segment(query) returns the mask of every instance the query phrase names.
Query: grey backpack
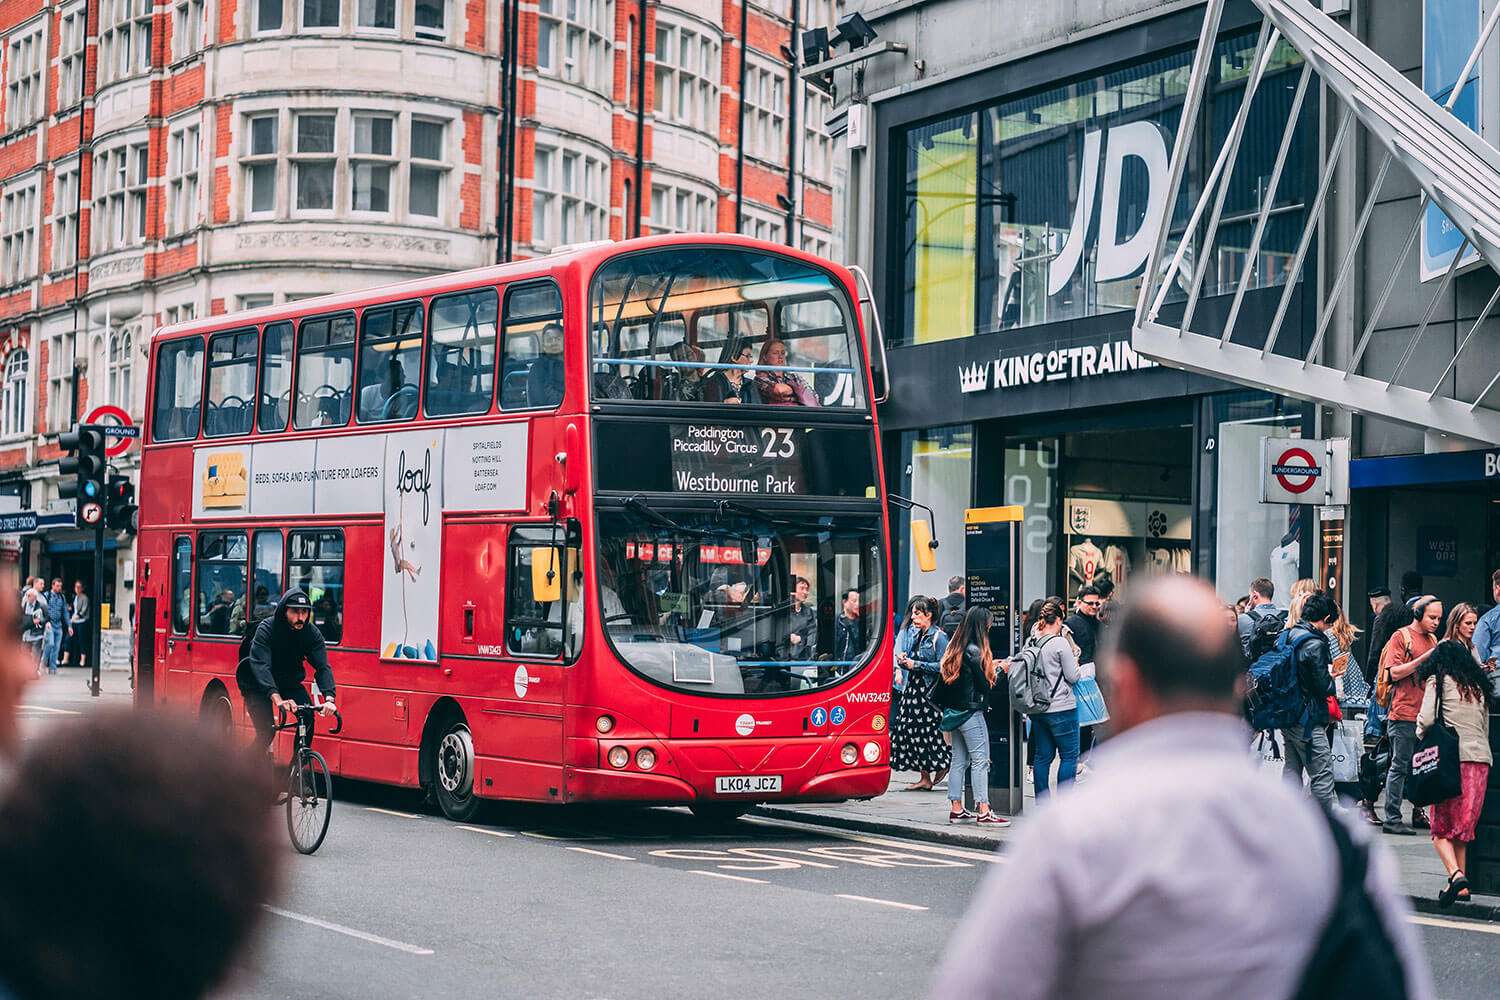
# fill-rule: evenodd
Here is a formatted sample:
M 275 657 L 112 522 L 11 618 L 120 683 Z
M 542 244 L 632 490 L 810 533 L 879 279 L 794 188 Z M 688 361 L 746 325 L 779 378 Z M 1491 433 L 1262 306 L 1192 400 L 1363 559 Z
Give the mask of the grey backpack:
M 1007 674 L 1010 703 L 1015 710 L 1028 715 L 1043 714 L 1047 712 L 1063 679 L 1061 672 L 1049 690 L 1041 653 L 1046 643 L 1062 636 L 1055 634 L 1044 638 L 1039 642 L 1029 642 L 1010 658 L 1010 669 Z

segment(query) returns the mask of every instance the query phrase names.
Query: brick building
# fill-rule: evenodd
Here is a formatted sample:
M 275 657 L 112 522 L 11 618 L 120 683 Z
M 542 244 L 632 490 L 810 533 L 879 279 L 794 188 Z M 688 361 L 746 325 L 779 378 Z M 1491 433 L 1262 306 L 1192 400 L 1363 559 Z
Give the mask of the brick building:
M 671 231 L 734 230 L 836 256 L 833 161 L 824 94 L 797 81 L 788 60 L 797 36 L 792 24 L 832 25 L 843 0 L 679 0 L 671 4 L 631 0 L 18 0 L 0 5 L 4 90 L 0 105 L 0 509 L 34 509 L 42 515 L 38 534 L 0 536 L 0 584 L 24 573 L 84 577 L 89 551 L 55 499 L 57 434 L 100 405 L 120 405 L 138 422 L 144 410 L 145 348 L 157 325 L 549 251 L 564 243 Z M 128 539 L 121 539 L 107 592 L 130 579 Z M 115 464 L 131 468 L 133 449 Z

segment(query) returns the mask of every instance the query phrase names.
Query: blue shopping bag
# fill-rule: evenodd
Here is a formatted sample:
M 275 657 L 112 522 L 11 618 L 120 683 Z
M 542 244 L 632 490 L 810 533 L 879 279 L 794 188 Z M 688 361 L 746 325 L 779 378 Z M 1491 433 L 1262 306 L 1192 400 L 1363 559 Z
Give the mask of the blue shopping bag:
M 1077 703 L 1080 726 L 1098 725 L 1109 720 L 1109 714 L 1102 693 L 1094 676 L 1083 676 L 1072 688 Z

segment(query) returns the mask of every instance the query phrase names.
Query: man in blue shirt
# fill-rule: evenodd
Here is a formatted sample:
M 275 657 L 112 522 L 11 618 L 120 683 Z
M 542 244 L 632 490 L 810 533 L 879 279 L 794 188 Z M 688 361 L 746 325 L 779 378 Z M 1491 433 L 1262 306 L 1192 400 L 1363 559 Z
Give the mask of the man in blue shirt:
M 1473 638 L 1474 646 L 1480 660 L 1488 665 L 1492 665 L 1500 654 L 1500 569 L 1492 575 L 1492 597 L 1496 603 L 1495 607 L 1482 616 L 1476 628 Z
M 49 672 L 53 674 L 57 672 L 59 656 L 64 639 L 72 634 L 72 628 L 68 621 L 70 614 L 66 600 L 63 594 L 63 582 L 61 578 L 54 578 L 46 598 L 48 626 L 44 642 L 43 657 Z

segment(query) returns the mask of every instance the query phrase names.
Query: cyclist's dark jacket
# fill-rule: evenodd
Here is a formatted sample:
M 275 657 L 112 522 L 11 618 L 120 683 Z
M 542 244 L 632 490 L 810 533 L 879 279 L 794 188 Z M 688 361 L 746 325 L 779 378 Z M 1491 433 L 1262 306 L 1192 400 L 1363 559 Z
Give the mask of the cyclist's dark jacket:
M 300 701 L 306 701 L 304 661 L 313 668 L 314 678 L 324 698 L 335 698 L 335 682 L 327 659 L 325 639 L 310 618 L 300 631 L 292 629 L 286 618 L 287 603 L 297 594 L 305 603 L 308 599 L 303 591 L 295 588 L 283 596 L 273 615 L 258 623 L 249 644 L 248 655 L 242 658 L 236 674 L 237 681 L 242 690 L 257 690 L 268 697 L 273 690 L 285 697 L 295 697 Z

